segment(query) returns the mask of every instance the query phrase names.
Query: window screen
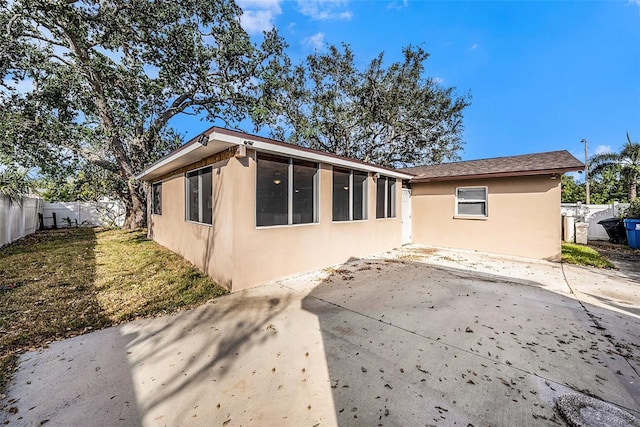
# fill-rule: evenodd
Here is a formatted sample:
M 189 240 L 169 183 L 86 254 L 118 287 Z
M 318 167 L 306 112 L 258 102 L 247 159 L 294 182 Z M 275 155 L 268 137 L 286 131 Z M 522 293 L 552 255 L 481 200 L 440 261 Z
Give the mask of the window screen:
M 260 155 L 257 159 L 256 212 L 257 225 L 262 226 L 283 225 L 288 224 L 288 191 L 289 181 L 288 177 L 289 159 L 272 156 Z
M 256 226 L 267 226 L 312 223 L 317 221 L 317 185 L 318 167 L 317 163 L 264 154 L 257 154 L 256 210 Z
M 153 183 L 152 186 L 152 214 L 158 215 L 162 215 L 162 183 Z
M 350 172 L 351 171 L 337 168 L 333 168 L 333 221 L 348 221 L 350 218 L 349 207 L 350 187 L 349 183 L 350 179 Z
M 186 216 L 187 220 L 206 224 L 212 224 L 213 214 L 212 175 L 212 167 L 208 167 L 186 173 Z
M 367 219 L 367 204 L 366 191 L 367 187 L 366 183 L 368 174 L 366 172 L 354 171 L 353 172 L 353 220 L 363 220 Z
M 457 188 L 457 214 L 467 216 L 487 216 L 487 187 L 470 187 L 466 188 Z
M 293 215 L 292 220 L 293 224 L 311 223 L 315 221 L 315 207 L 316 201 L 315 186 L 317 171 L 318 171 L 317 164 L 293 159 L 293 191 L 292 195 L 293 199 Z
M 382 176 L 377 179 L 376 188 L 376 218 L 388 218 L 396 216 L 396 182 L 395 178 Z

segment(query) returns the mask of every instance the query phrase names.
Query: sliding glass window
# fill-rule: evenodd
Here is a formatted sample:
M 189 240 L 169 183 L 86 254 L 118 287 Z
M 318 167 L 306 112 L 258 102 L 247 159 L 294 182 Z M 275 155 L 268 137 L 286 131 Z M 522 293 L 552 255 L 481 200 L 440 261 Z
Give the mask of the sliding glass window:
M 256 226 L 268 226 L 312 223 L 317 222 L 317 191 L 318 167 L 317 163 L 259 153 L 256 158 L 257 164 L 256 197 Z
M 366 195 L 367 187 L 367 173 L 363 172 L 333 167 L 333 183 L 332 187 L 333 193 L 332 199 L 333 221 L 367 220 L 367 199 Z
M 212 167 L 207 167 L 186 173 L 186 220 L 211 225 L 213 218 L 212 174 Z
M 391 218 L 396 216 L 396 179 L 394 178 L 384 176 L 380 176 L 377 180 L 376 187 L 376 218 Z
M 157 215 L 162 215 L 162 182 L 152 183 L 152 201 L 151 206 L 152 214 Z

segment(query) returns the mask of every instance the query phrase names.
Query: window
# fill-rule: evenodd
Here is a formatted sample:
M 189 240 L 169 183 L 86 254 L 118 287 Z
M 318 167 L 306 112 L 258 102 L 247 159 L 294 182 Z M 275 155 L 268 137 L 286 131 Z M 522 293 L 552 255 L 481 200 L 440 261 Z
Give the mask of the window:
M 462 187 L 456 189 L 456 215 L 465 216 L 470 216 L 485 217 L 488 215 L 487 206 L 487 187 Z
M 367 173 L 333 167 L 333 221 L 338 221 L 361 220 L 367 219 L 367 208 L 366 187 Z
M 256 226 L 267 226 L 310 223 L 317 222 L 317 190 L 318 164 L 311 162 L 262 154 L 257 154 L 256 210 Z
M 162 215 L 162 182 L 159 183 L 154 183 L 151 188 L 152 194 L 152 199 L 151 208 L 152 214 L 157 215 Z
M 392 218 L 396 216 L 396 178 L 382 176 L 377 179 L 376 188 L 376 218 Z
M 212 224 L 213 214 L 212 177 L 212 167 L 207 167 L 186 173 L 186 220 L 206 224 Z

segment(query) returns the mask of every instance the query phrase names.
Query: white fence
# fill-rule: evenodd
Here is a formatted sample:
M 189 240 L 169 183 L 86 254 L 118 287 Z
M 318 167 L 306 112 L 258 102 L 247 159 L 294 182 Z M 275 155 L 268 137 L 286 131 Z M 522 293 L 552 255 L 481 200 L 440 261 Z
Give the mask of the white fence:
M 25 197 L 18 201 L 11 203 L 9 198 L 0 196 L 0 246 L 3 246 L 25 236 L 33 233 L 38 229 L 39 223 L 38 213 L 42 213 L 43 201 L 38 198 Z
M 588 236 L 588 240 L 608 240 L 609 238 L 603 226 L 597 223 L 602 220 L 619 216 L 621 210 L 628 208 L 629 203 L 615 203 L 608 205 L 589 205 L 574 203 L 561 203 L 561 210 L 562 216 L 584 217 L 589 224 Z
M 102 201 L 97 203 L 91 202 L 64 202 L 44 203 L 43 209 L 44 225 L 47 229 L 53 226 L 53 213 L 56 217 L 57 227 L 98 226 L 123 226 L 125 211 L 121 203 L 117 201 Z
M 65 227 L 88 226 L 123 226 L 125 210 L 122 204 L 117 201 L 103 201 L 95 203 L 85 202 L 62 202 L 48 203 L 39 198 L 25 197 L 18 202 L 10 203 L 8 198 L 0 196 L 0 247 L 33 233 L 39 229 L 39 214 L 42 214 L 44 228 L 54 228 L 54 222 L 53 218 L 55 213 L 56 222 L 55 226 L 59 228 Z

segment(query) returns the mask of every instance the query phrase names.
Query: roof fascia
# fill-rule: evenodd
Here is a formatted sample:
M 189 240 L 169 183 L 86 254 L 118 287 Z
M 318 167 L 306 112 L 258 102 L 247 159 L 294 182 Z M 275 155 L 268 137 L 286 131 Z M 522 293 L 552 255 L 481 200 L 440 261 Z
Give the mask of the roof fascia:
M 413 183 L 436 182 L 443 181 L 455 181 L 471 179 L 498 178 L 509 177 L 532 176 L 562 174 L 566 172 L 583 170 L 585 168 L 573 167 L 568 168 L 548 169 L 541 170 L 523 171 L 478 174 L 434 177 L 423 178 L 415 177 L 410 181 Z

